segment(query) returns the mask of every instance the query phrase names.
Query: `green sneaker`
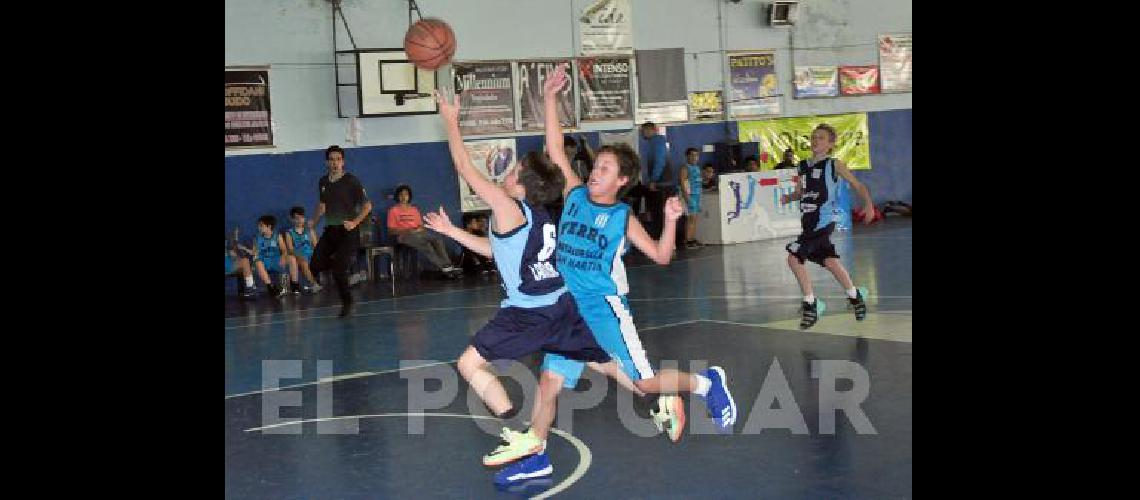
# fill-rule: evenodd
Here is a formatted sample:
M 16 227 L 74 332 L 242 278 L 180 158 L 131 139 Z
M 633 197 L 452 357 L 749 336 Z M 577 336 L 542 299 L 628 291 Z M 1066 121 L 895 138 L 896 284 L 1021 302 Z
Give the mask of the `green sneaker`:
M 669 439 L 674 443 L 679 442 L 684 431 L 685 421 L 686 417 L 683 400 L 679 396 L 673 395 L 668 396 L 662 396 L 657 399 L 658 411 L 650 411 L 654 423 L 658 430 L 666 432 Z
M 847 309 L 855 312 L 856 321 L 862 321 L 865 319 L 867 312 L 867 308 L 865 300 L 868 295 L 868 291 L 866 287 L 857 287 L 857 296 L 853 299 L 848 299 Z
M 545 445 L 529 429 L 525 432 L 519 432 L 513 431 L 508 428 L 504 428 L 500 435 L 502 440 L 497 448 L 483 457 L 483 465 L 488 466 L 496 466 L 508 463 L 533 454 L 543 451 Z

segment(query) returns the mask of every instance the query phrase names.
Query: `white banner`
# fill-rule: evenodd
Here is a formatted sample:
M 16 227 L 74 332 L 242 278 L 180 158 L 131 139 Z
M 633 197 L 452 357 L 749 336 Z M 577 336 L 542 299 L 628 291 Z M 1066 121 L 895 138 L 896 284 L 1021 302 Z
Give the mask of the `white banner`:
M 633 47 L 632 12 L 629 0 L 597 0 L 584 9 L 579 19 L 578 27 L 580 36 L 580 56 L 591 56 L 613 54 L 633 54 Z
M 501 186 L 506 176 L 517 163 L 517 146 L 514 138 L 468 141 L 464 143 L 468 155 L 471 159 L 476 170 L 495 183 Z M 467 182 L 463 178 L 458 179 L 461 208 L 462 212 L 485 210 L 491 208 L 480 197 L 473 192 Z
M 881 93 L 894 92 L 910 92 L 912 88 L 912 34 L 891 34 L 879 36 L 879 50 Z
M 801 228 L 798 203 L 779 204 L 781 194 L 794 193 L 796 172 L 793 168 L 767 171 L 730 174 L 726 173 L 719 176 L 718 192 L 720 204 L 719 222 L 721 226 L 721 243 L 733 243 L 799 235 Z

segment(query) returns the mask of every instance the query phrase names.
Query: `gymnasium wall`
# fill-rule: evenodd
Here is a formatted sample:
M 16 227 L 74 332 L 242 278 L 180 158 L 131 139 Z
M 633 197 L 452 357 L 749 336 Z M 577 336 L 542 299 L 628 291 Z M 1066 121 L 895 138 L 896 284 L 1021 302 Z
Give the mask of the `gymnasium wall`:
M 710 0 L 632 0 L 635 48 L 642 49 L 684 47 L 688 90 L 721 90 L 724 72 L 720 50 L 775 49 L 784 116 L 869 112 L 873 170 L 856 174 L 869 185 L 876 200 L 894 199 L 911 200 L 911 93 L 795 101 L 791 96 L 792 65 L 829 64 L 877 64 L 875 38 L 878 33 L 911 32 L 911 2 L 907 0 L 814 0 L 801 2 L 797 27 L 771 28 L 764 21 L 766 2 Z M 291 205 L 300 204 L 310 212 L 316 201 L 316 181 L 323 173 L 323 148 L 331 144 L 346 144 L 347 120 L 337 118 L 334 81 L 332 13 L 326 0 L 226 0 L 226 65 L 270 65 L 272 115 L 276 148 L 225 152 L 226 229 L 240 225 L 244 236 L 252 233 L 255 217 L 268 212 L 283 218 Z M 425 17 L 441 17 L 451 24 L 459 41 L 456 60 L 574 56 L 577 42 L 576 16 L 590 0 L 418 0 Z M 421 209 L 443 205 L 455 220 L 459 215 L 457 186 L 438 115 L 364 119 L 360 145 L 348 149 L 347 168 L 361 178 L 380 215 L 391 203 L 382 197 L 399 183 L 411 183 Z M 358 47 L 399 47 L 408 21 L 406 0 L 342 0 L 343 9 Z M 669 126 L 668 136 L 678 159 L 683 148 L 736 137 L 734 122 Z M 541 135 L 519 136 L 520 153 L 541 146 Z M 585 131 L 628 129 L 632 122 L 582 126 Z M 338 48 L 351 47 L 341 25 Z M 586 133 L 596 145 L 596 133 Z

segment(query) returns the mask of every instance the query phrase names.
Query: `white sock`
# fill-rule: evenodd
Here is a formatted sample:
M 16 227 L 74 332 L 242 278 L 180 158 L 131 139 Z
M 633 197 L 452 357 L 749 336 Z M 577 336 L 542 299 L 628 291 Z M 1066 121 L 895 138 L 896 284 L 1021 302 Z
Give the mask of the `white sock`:
M 708 392 L 711 387 L 711 380 L 703 375 L 698 374 L 694 374 L 697 380 L 697 386 L 692 392 L 700 396 L 706 396 Z
M 847 294 L 849 298 L 854 299 L 857 297 L 858 291 L 857 293 L 857 288 L 853 287 L 847 290 Z
M 244 278 L 244 283 L 247 288 L 253 288 L 255 285 L 254 281 L 252 276 L 248 276 Z
M 812 304 L 815 302 L 815 298 L 814 294 L 809 294 L 804 297 L 803 301 L 807 303 Z

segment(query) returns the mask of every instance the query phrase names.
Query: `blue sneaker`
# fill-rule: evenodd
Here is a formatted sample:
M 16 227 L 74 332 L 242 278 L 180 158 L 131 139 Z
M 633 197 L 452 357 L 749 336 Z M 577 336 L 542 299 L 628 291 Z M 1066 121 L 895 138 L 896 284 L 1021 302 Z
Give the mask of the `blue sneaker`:
M 506 486 L 552 475 L 553 468 L 546 453 L 544 452 L 533 455 L 508 466 L 504 468 L 494 475 L 494 483 L 499 486 Z
M 737 416 L 737 408 L 726 383 L 727 378 L 723 369 L 717 365 L 700 372 L 711 381 L 711 386 L 704 399 L 708 408 L 709 414 L 721 432 L 731 433 Z

